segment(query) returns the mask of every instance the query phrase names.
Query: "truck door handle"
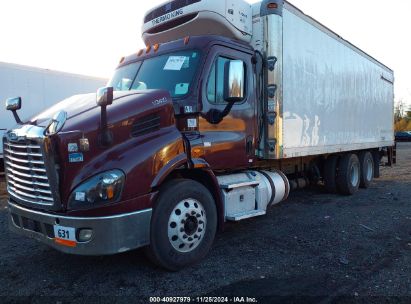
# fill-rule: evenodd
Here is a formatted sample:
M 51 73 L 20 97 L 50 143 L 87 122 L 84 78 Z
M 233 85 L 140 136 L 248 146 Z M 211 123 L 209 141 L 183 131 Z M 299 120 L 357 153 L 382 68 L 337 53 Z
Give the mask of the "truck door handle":
M 252 136 L 248 136 L 247 138 L 246 145 L 246 151 L 247 155 L 250 155 L 252 153 L 253 145 L 253 138 Z

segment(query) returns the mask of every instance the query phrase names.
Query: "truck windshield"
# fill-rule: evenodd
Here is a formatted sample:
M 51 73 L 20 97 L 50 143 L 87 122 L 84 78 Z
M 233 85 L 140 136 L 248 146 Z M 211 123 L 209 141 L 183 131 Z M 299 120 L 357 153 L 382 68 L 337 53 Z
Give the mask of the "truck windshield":
M 138 91 L 150 89 L 163 89 L 169 91 L 172 98 L 181 98 L 188 94 L 192 84 L 200 59 L 200 52 L 191 50 L 171 53 L 148 59 L 141 62 L 137 62 L 118 68 L 107 85 L 112 87 L 117 91 L 137 90 Z

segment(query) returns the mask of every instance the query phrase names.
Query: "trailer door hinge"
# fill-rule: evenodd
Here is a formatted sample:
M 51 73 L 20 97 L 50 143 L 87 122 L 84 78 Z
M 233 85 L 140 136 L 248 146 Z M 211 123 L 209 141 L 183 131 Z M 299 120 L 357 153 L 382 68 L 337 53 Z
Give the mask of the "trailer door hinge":
M 277 113 L 276 112 L 268 114 L 268 122 L 270 125 L 274 125 L 275 124 L 275 120 L 277 115 Z
M 273 57 L 268 57 L 267 61 L 267 65 L 270 72 L 274 71 L 277 60 L 277 57 L 271 56 Z
M 270 85 L 270 87 L 269 85 L 267 89 L 268 91 L 268 97 L 272 99 L 274 98 L 276 93 L 277 87 L 277 85 Z
M 274 153 L 275 151 L 275 149 L 277 141 L 274 139 L 275 140 L 270 140 L 268 141 L 268 145 L 270 152 L 270 153 Z

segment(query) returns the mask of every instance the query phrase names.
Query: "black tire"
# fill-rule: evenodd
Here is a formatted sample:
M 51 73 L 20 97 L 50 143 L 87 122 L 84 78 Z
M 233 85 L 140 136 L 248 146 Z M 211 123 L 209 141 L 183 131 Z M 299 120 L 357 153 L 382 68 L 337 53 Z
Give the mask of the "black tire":
M 151 260 L 158 265 L 171 271 L 177 271 L 183 268 L 196 263 L 203 259 L 207 254 L 211 248 L 215 235 L 217 227 L 217 210 L 213 197 L 206 187 L 196 181 L 184 179 L 179 179 L 170 182 L 160 189 L 160 193 L 154 207 L 151 221 L 150 244 L 146 249 L 146 253 Z M 186 244 L 190 238 L 195 244 L 191 250 L 191 244 Z M 180 204 L 185 204 L 187 209 L 179 208 Z M 181 248 L 177 248 L 178 244 L 185 247 Z M 195 206 L 202 206 L 197 210 Z M 189 250 L 187 253 L 181 250 Z M 195 221 L 199 218 L 199 222 Z M 171 237 L 169 235 L 176 234 Z M 192 208 L 196 210 L 188 209 Z
M 336 155 L 331 155 L 326 159 L 324 169 L 324 185 L 327 192 L 332 193 L 337 193 L 337 185 L 336 181 L 337 171 L 337 166 L 339 157 Z
M 361 171 L 360 170 L 360 163 L 358 158 L 356 154 L 347 153 L 341 156 L 338 166 L 337 181 L 337 187 L 339 192 L 344 195 L 352 195 L 356 193 L 359 188 Z
M 364 151 L 359 154 L 359 159 L 361 168 L 360 187 L 365 189 L 369 188 L 370 185 L 374 177 L 374 159 L 371 153 L 367 151 Z

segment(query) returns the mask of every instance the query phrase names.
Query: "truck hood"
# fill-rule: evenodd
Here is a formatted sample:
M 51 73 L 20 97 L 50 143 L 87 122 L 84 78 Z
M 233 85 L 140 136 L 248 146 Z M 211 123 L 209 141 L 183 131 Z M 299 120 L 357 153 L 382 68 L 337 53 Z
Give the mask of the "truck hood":
M 31 119 L 30 124 L 18 125 L 22 129 L 36 129 L 30 126 L 47 126 L 53 116 L 61 110 L 67 111 L 67 118 L 61 130 L 56 134 L 48 136 L 47 143 L 44 153 L 50 153 L 47 159 L 55 159 L 58 164 L 57 172 L 61 186 L 59 190 L 62 203 L 62 209 L 68 208 L 68 202 L 71 192 L 80 184 L 97 173 L 115 169 L 122 170 L 131 181 L 124 188 L 123 200 L 128 201 L 138 196 L 146 194 L 152 182 L 148 176 L 148 172 L 157 172 L 178 155 L 184 155 L 184 146 L 182 136 L 176 125 L 175 114 L 172 100 L 168 91 L 162 90 L 115 92 L 113 104 L 107 107 L 107 117 L 108 131 L 113 139 L 109 145 L 102 145 L 101 140 L 101 128 L 100 123 L 101 109 L 96 104 L 96 94 L 79 95 L 67 99 Z M 140 185 L 136 188 L 136 179 Z
M 77 95 L 70 97 L 54 105 L 50 108 L 44 111 L 30 119 L 29 123 L 36 125 L 45 127 L 57 112 L 64 111 L 67 113 L 67 119 L 69 120 L 75 117 L 80 115 L 91 111 L 98 108 L 96 101 L 96 93 L 92 93 L 88 94 Z M 125 91 L 116 91 L 114 93 L 113 108 L 123 97 L 129 97 L 135 95 L 139 95 L 149 92 Z

